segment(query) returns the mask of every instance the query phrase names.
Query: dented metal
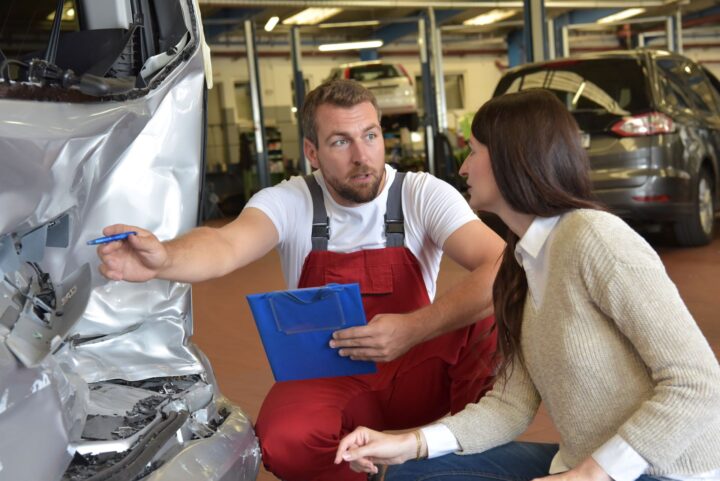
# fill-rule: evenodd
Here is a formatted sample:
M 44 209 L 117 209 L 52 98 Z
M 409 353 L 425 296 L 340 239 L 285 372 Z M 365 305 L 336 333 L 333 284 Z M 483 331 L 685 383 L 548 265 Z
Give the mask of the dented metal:
M 142 225 L 163 239 L 175 237 L 196 224 L 202 173 L 203 114 L 207 67 L 196 1 L 179 0 L 188 33 L 174 50 L 154 58 L 142 75 L 148 86 L 126 96 L 76 103 L 71 95 L 55 95 L 53 86 L 2 85 L 6 91 L 21 90 L 27 95 L 23 100 L 0 97 L 0 303 L 0 432 L 14 434 L 0 436 L 0 480 L 82 480 L 122 475 L 134 480 L 252 480 L 257 476 L 260 454 L 251 422 L 240 409 L 221 396 L 206 357 L 191 343 L 192 321 L 190 285 L 157 280 L 142 284 L 111 282 L 98 275 L 96 250 L 85 242 L 100 235 L 103 227 L 114 222 Z

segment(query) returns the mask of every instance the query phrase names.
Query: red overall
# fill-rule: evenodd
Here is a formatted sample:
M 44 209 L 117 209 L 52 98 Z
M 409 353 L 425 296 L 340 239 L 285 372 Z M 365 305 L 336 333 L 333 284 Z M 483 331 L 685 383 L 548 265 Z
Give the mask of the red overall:
M 477 401 L 490 387 L 493 370 L 491 360 L 495 347 L 495 332 L 487 335 L 494 321 L 493 316 L 471 325 L 420 344 L 392 362 L 378 364 L 377 374 L 297 381 L 279 382 L 274 385 L 263 402 L 255 428 L 261 444 L 263 462 L 268 470 L 286 481 L 322 480 L 327 481 L 365 480 L 366 474 L 352 472 L 347 463 L 333 464 L 339 440 L 358 426 L 381 430 L 407 429 L 435 421 L 450 411 L 457 412 L 468 403 Z M 306 257 L 298 287 L 320 286 L 330 283 L 359 282 L 368 321 L 379 313 L 407 313 L 430 303 L 418 261 L 406 247 L 389 247 L 348 253 L 313 251 Z

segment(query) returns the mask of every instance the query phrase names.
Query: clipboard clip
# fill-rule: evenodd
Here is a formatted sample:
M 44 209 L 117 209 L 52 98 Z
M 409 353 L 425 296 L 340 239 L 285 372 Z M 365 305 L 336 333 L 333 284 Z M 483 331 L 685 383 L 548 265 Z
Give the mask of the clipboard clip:
M 278 330 L 288 335 L 316 331 L 336 330 L 343 328 L 346 323 L 341 301 L 339 297 L 345 286 L 337 284 L 330 284 L 320 288 L 307 290 L 308 297 L 299 296 L 298 290 L 294 293 L 285 291 L 275 293 L 267 299 Z

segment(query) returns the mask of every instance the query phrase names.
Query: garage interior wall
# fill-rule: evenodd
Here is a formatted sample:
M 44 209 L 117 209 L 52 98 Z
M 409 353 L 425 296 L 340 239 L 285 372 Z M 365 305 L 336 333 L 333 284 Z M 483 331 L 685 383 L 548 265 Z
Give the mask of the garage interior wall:
M 281 131 L 285 156 L 297 159 L 299 146 L 296 121 L 291 110 L 293 106 L 293 93 L 291 87 L 292 69 L 289 57 L 261 57 L 259 59 L 263 104 L 265 111 L 265 122 L 267 126 L 276 127 Z M 473 112 L 490 97 L 502 73 L 501 68 L 507 65 L 507 57 L 494 55 L 466 55 L 462 56 L 445 56 L 444 61 L 444 75 L 462 75 L 463 80 L 464 108 L 448 110 L 448 127 L 455 130 L 459 117 L 466 113 Z M 244 56 L 233 58 L 213 55 L 213 81 L 218 92 L 211 94 L 211 99 L 217 99 L 219 103 L 211 102 L 209 106 L 211 131 L 219 130 L 212 128 L 213 123 L 223 121 L 223 115 L 230 116 L 241 131 L 252 129 L 251 118 L 238 110 L 236 102 L 236 85 L 248 82 L 247 61 Z M 356 61 L 356 56 L 319 57 L 306 56 L 302 60 L 302 70 L 310 90 L 316 87 L 329 75 L 331 69 L 341 64 Z M 421 75 L 419 56 L 386 56 L 387 61 L 400 62 L 414 81 Z M 211 166 L 224 159 L 222 146 L 211 144 L 222 139 L 221 132 L 209 133 L 208 152 L 208 161 Z M 231 163 L 237 159 L 228 159 Z
M 238 93 L 242 94 L 244 84 L 248 82 L 247 60 L 242 49 L 211 44 L 215 92 L 211 92 L 209 108 L 208 163 L 210 169 L 238 162 L 239 142 L 237 133 L 252 130 L 251 115 L 242 110 L 242 99 L 238 100 Z M 260 47 L 259 65 L 265 125 L 280 130 L 285 157 L 295 159 L 299 157 L 299 141 L 296 121 L 293 113 L 292 68 L 288 46 Z M 456 131 L 458 120 L 462 115 L 476 111 L 478 107 L 491 98 L 495 86 L 509 62 L 507 53 L 477 54 L 446 54 L 443 59 L 445 75 L 462 75 L 463 109 L 448 109 L 448 126 L 451 132 Z M 308 90 L 317 87 L 329 74 L 331 69 L 341 64 L 358 61 L 359 57 L 357 52 L 333 56 L 311 56 L 304 49 L 301 65 Z M 684 54 L 702 65 L 720 78 L 720 58 L 717 47 L 708 44 L 705 38 L 694 38 L 692 30 L 688 30 L 684 40 Z M 618 49 L 618 39 L 612 34 L 593 33 L 573 38 L 571 54 Z M 390 50 L 382 49 L 378 52 L 382 60 L 402 63 L 413 80 L 420 76 L 419 56 L 404 54 L 417 48 L 411 41 L 387 47 L 403 49 L 403 55 L 393 54 Z M 479 46 L 464 42 L 444 46 L 445 51 L 459 47 L 470 51 Z M 663 37 L 648 42 L 647 48 L 666 48 Z M 493 42 L 491 48 L 483 44 L 487 50 L 506 50 L 506 42 Z

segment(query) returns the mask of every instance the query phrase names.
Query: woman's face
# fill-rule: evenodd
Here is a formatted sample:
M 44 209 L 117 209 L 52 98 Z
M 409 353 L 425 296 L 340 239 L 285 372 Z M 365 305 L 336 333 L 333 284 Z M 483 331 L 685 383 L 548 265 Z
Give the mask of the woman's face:
M 467 178 L 468 190 L 470 197 L 469 204 L 473 209 L 497 213 L 497 210 L 502 199 L 493 174 L 489 152 L 486 146 L 478 141 L 472 134 L 469 142 L 470 152 L 464 161 L 459 171 L 459 174 Z

